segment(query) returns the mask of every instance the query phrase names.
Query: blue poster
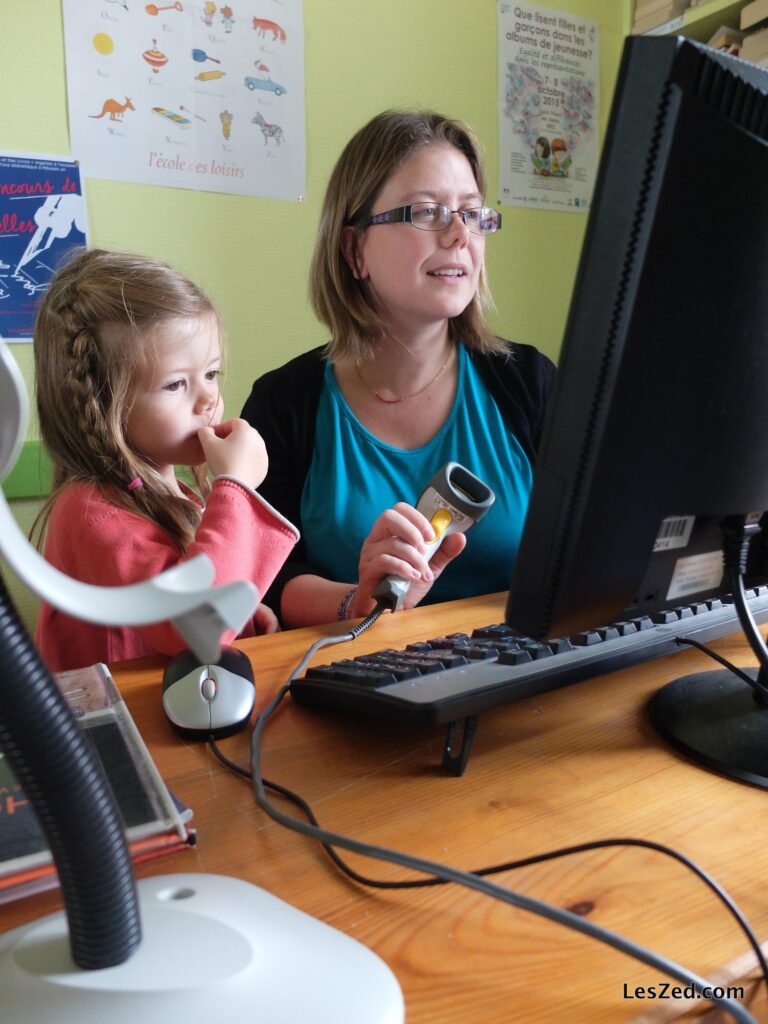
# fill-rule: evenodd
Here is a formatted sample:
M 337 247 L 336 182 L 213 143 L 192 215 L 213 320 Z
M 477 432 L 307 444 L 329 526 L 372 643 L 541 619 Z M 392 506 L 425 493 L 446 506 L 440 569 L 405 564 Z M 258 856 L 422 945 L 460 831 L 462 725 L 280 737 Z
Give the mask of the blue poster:
M 86 210 L 79 165 L 71 160 L 35 155 L 0 153 L 0 338 L 10 342 L 31 341 L 37 305 L 54 272 L 74 248 L 86 244 Z

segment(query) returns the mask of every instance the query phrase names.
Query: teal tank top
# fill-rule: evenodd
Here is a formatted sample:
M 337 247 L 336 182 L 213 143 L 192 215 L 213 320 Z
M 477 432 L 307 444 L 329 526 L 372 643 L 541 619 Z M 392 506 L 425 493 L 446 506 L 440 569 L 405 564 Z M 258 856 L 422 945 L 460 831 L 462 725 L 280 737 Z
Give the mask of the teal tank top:
M 457 384 L 454 404 L 442 428 L 426 445 L 413 449 L 399 449 L 374 437 L 355 416 L 337 385 L 330 362 L 325 367 L 324 385 L 319 402 L 314 449 L 301 500 L 301 524 L 309 562 L 335 581 L 357 581 L 359 553 L 363 542 L 380 512 L 402 500 L 414 505 L 427 483 L 446 462 L 459 462 L 487 484 L 495 492 L 496 501 L 482 521 L 469 531 L 465 551 L 450 563 L 432 587 L 424 603 L 449 600 L 508 589 L 532 487 L 532 466 L 520 445 L 505 423 L 497 406 L 484 385 L 462 345 L 457 346 Z

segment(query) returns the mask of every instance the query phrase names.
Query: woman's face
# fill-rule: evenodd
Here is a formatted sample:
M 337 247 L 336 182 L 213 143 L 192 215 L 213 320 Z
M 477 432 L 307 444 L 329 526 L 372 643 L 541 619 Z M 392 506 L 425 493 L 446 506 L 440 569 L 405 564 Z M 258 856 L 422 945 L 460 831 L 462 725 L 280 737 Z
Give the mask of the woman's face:
M 407 223 L 369 225 L 358 238 L 356 260 L 352 254 L 353 234 L 347 236 L 345 254 L 360 278 L 367 281 L 377 309 L 397 334 L 412 334 L 461 314 L 475 295 L 484 258 L 485 239 L 482 235 L 471 233 L 458 216 L 454 216 L 450 224 L 441 231 L 420 230 Z M 384 184 L 371 211 L 372 215 L 417 202 L 432 201 L 455 210 L 482 206 L 484 202 L 467 157 L 449 143 L 440 143 L 422 147 L 406 159 Z

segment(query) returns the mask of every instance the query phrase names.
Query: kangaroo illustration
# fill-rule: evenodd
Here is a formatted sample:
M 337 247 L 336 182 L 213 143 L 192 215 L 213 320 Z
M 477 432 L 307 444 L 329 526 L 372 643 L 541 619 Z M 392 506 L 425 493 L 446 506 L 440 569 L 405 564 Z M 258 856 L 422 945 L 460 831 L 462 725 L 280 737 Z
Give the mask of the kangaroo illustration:
M 101 113 L 97 115 L 88 115 L 92 118 L 102 118 L 105 114 L 109 114 L 110 121 L 121 121 L 125 110 L 135 110 L 130 98 L 126 97 L 124 105 L 112 98 L 108 98 L 104 102 Z
M 274 139 L 278 146 L 281 144 L 283 137 L 283 130 L 279 125 L 267 123 L 258 110 L 250 123 L 258 124 L 264 137 L 265 145 L 267 145 L 270 138 Z
M 254 17 L 253 20 L 253 28 L 259 36 L 265 36 L 267 32 L 272 32 L 273 42 L 279 40 L 284 44 L 286 40 L 286 32 L 281 26 L 273 21 Z

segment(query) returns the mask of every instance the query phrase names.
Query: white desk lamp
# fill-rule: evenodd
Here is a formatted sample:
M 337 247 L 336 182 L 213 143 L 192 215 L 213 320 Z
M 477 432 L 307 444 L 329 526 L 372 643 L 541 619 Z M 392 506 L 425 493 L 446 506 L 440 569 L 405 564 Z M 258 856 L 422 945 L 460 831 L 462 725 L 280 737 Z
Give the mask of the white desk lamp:
M 93 758 L 37 652 L 6 601 L 3 587 L 0 593 L 0 626 L 10 637 L 12 661 L 0 674 L 0 734 L 6 751 L 45 827 L 61 878 L 66 913 L 55 914 L 0 936 L 0 986 L 4 1019 L 20 1024 L 55 1018 L 58 1024 L 165 1024 L 173 1018 L 194 1024 L 235 1016 L 277 1024 L 403 1024 L 403 997 L 393 973 L 376 955 L 356 941 L 242 880 L 207 874 L 168 874 L 134 883 L 124 834 L 104 781 L 93 773 Z M 68 578 L 42 559 L 19 530 L 0 488 L 0 551 L 18 574 L 40 597 L 71 615 L 102 624 L 137 625 L 171 619 L 201 662 L 217 660 L 222 630 L 241 628 L 259 598 L 249 582 L 210 588 L 214 569 L 203 555 L 143 583 L 117 588 L 93 587 Z M 56 823 L 71 819 L 50 806 L 62 767 L 56 768 L 52 792 L 41 779 L 52 767 L 26 741 L 50 703 L 58 715 L 67 765 L 72 770 L 77 793 L 92 787 L 98 800 L 98 816 L 84 816 L 94 834 L 83 847 L 92 862 L 81 869 L 67 835 L 57 835 Z M 0 340 L 0 484 L 14 464 L 26 430 L 28 410 L 24 384 L 15 361 Z M 131 919 L 106 964 L 98 963 L 99 948 L 110 922 L 119 930 L 125 917 Z M 27 711 L 8 711 L 10 690 L 24 695 L 28 672 L 37 689 Z M 112 859 L 118 866 L 104 868 L 105 892 L 94 891 L 90 875 Z M 79 901 L 85 886 L 84 908 L 97 903 L 102 919 L 91 926 Z M 72 956 L 92 967 L 94 950 L 97 970 L 77 967 Z M 78 787 L 80 764 L 88 778 Z

